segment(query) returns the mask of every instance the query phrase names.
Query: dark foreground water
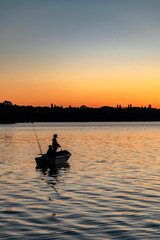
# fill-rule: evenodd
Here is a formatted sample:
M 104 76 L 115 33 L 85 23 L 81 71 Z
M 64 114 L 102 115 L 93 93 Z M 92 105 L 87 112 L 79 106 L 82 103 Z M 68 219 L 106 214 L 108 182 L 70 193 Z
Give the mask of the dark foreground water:
M 160 239 L 160 123 L 36 123 L 34 125 L 44 153 L 51 142 L 53 133 L 57 133 L 59 137 L 59 143 L 66 149 L 71 151 L 72 155 L 69 161 L 70 167 L 66 168 L 61 168 L 54 172 L 48 171 L 36 170 L 35 158 L 39 151 L 33 129 L 31 124 L 0 125 L 0 239 L 61 239 L 70 239 L 74 240 L 79 239 L 89 240 L 99 239 L 125 239 L 129 240 L 136 239 Z

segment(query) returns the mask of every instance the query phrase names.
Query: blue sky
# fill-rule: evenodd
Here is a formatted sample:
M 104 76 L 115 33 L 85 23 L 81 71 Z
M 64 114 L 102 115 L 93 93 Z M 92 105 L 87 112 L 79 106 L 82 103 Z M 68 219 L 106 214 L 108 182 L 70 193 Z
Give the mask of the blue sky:
M 121 50 L 132 54 L 136 51 L 138 57 L 138 50 L 145 58 L 147 53 L 149 57 L 157 57 L 159 52 L 160 22 L 160 1 L 156 0 L 99 0 L 83 0 L 79 1 L 73 0 L 33 0 L 17 0 L 0 0 L 0 30 L 1 50 L 4 55 L 20 54 L 25 53 L 28 55 L 27 50 L 32 50 L 35 55 L 43 54 L 49 57 L 58 54 L 68 55 L 83 54 L 87 56 L 95 51 L 100 53 L 104 52 L 104 45 L 106 50 L 112 53 L 113 57 L 119 53 L 121 56 Z

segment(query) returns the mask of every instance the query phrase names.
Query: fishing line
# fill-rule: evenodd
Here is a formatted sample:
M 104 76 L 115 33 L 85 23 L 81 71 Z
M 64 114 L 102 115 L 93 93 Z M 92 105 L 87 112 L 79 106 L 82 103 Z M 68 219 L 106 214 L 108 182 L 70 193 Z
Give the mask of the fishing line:
M 86 156 L 79 153 L 73 151 L 73 150 L 70 152 L 72 152 L 79 155 L 83 157 L 84 157 Z

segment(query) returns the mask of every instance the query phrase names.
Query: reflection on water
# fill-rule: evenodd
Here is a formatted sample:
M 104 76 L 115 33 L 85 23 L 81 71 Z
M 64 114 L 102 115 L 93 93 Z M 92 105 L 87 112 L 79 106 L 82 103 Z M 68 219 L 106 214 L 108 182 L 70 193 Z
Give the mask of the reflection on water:
M 37 171 L 41 173 L 40 177 L 42 181 L 43 181 L 49 185 L 49 187 L 53 188 L 54 192 L 55 191 L 58 195 L 59 193 L 57 189 L 56 184 L 57 186 L 59 182 L 62 181 L 63 173 L 67 173 L 69 169 L 70 165 L 68 165 L 70 164 L 66 165 L 62 167 L 46 168 L 41 169 L 37 169 Z M 53 200 L 51 196 L 48 198 L 51 202 Z
M 60 167 L 56 167 L 56 166 L 53 168 L 43 168 L 41 169 L 37 168 L 37 172 L 38 170 L 41 174 L 41 180 L 45 181 L 48 184 L 56 191 L 54 192 L 58 192 L 55 185 L 59 183 L 59 179 L 61 179 L 63 174 L 63 172 L 67 173 L 70 166 L 69 164 L 64 165 L 66 166 Z M 51 201 L 51 198 L 50 199 Z
M 36 169 L 35 158 L 39 152 L 37 144 L 31 124 L 0 125 L 0 144 L 1 148 L 0 155 L 0 211 L 1 215 L 0 222 L 0 239 L 22 239 L 25 235 L 25 239 L 119 239 L 159 239 L 160 233 L 160 215 L 159 211 L 160 193 L 160 183 L 159 179 L 160 169 L 159 165 L 160 159 L 160 152 L 159 148 L 160 142 L 160 123 L 153 123 L 36 123 L 35 127 L 43 151 L 45 153 L 51 141 L 53 133 L 57 133 L 59 137 L 59 143 L 66 149 L 71 151 L 72 155 L 69 161 L 69 167 L 63 167 L 56 169 Z

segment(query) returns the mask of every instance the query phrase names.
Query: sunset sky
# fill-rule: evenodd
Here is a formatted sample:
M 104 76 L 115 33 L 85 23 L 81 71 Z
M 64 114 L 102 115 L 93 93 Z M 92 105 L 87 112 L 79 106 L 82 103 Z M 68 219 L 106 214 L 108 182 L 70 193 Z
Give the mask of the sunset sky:
M 0 102 L 8 100 L 17 105 L 50 106 L 51 103 L 64 106 L 78 106 L 85 105 L 93 107 L 108 106 L 115 106 L 119 104 L 126 106 L 131 103 L 134 106 L 147 106 L 150 104 L 154 107 L 160 108 L 160 0 L 0 0 Z

